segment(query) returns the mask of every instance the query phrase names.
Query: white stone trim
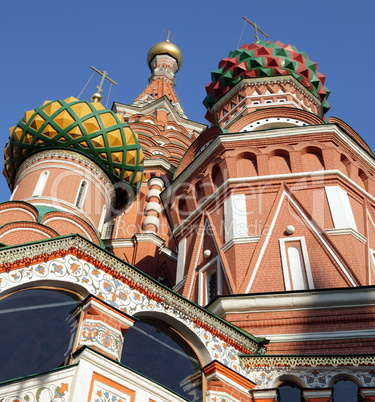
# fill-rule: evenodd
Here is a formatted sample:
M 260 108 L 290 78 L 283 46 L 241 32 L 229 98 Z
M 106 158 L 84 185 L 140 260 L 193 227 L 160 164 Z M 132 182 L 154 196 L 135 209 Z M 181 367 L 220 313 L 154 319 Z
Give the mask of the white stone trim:
M 152 232 L 145 232 L 141 233 L 134 234 L 134 238 L 112 239 L 104 240 L 105 246 L 116 248 L 127 248 L 134 247 L 134 240 L 138 242 L 149 242 L 154 244 L 159 248 L 162 253 L 169 256 L 172 260 L 177 261 L 177 253 L 165 246 L 165 241 Z
M 236 238 L 248 237 L 247 217 L 246 204 L 246 198 L 245 194 L 231 194 L 224 202 L 224 215 L 225 235 L 225 239 L 226 243 Z
M 147 212 L 151 210 L 157 212 L 159 214 L 161 213 L 162 209 L 161 205 L 157 202 L 153 201 L 149 201 L 151 202 L 148 202 L 145 208 L 146 213 Z
M 163 189 L 165 187 L 165 183 L 164 182 L 161 178 L 157 177 L 153 177 L 148 180 L 148 186 L 150 187 L 154 185 L 156 185 L 160 187 L 160 189 Z
M 253 243 L 257 243 L 259 240 L 261 236 L 259 235 L 257 236 L 252 236 L 235 238 L 224 244 L 221 248 L 222 251 L 225 252 L 230 249 L 230 248 L 236 244 L 242 244 Z
M 150 201 L 148 200 L 152 197 L 158 197 L 156 198 L 160 199 L 160 196 L 161 190 L 155 189 L 151 189 L 151 191 L 150 189 L 146 195 L 146 201 Z
M 347 228 L 345 229 L 325 229 L 326 234 L 330 236 L 343 235 L 350 235 L 364 244 L 367 242 L 367 238 L 363 235 L 361 234 L 357 231 L 351 228 Z
M 159 218 L 153 215 L 150 215 L 146 216 L 143 222 L 142 227 L 144 230 L 148 225 L 152 225 L 155 226 L 156 232 L 159 228 Z
M 373 338 L 375 335 L 375 329 L 371 329 L 369 330 L 364 330 L 342 331 L 331 331 L 323 332 L 323 331 L 311 333 L 298 333 L 276 334 L 270 334 L 263 335 L 273 343 L 283 343 L 312 341 L 327 340 L 359 339 L 360 338 Z
M 179 242 L 178 249 L 178 256 L 176 274 L 176 283 L 178 283 L 183 279 L 184 275 L 184 271 L 186 259 L 186 246 L 187 240 L 188 239 L 184 238 Z
M 289 275 L 289 271 L 288 266 L 290 269 L 290 274 L 292 277 L 292 271 L 288 262 L 287 254 L 286 243 L 295 241 L 299 242 L 301 249 L 301 255 L 303 262 L 305 268 L 301 267 L 302 273 L 304 269 L 305 271 L 307 279 L 304 289 L 314 289 L 314 284 L 308 254 L 305 237 L 290 237 L 279 239 L 280 249 L 282 260 L 282 266 L 285 286 L 286 290 L 294 290 L 300 290 L 294 288 L 294 283 L 292 288 L 290 281 L 290 279 L 294 280 Z
M 228 313 L 232 314 L 253 313 L 290 311 L 332 309 L 345 307 L 350 308 L 366 306 L 375 306 L 375 286 L 363 288 L 359 287 L 355 288 L 332 289 L 322 290 L 313 290 L 302 292 L 296 292 L 286 293 L 282 292 L 267 294 L 250 294 L 242 296 L 224 297 L 219 298 L 212 303 L 208 308 L 212 312 L 221 317 Z
M 339 186 L 335 185 L 336 186 L 326 186 L 325 189 L 326 194 L 331 215 L 334 225 L 335 229 L 343 229 L 350 228 L 357 231 L 357 228 L 353 212 L 352 210 L 347 192 Z

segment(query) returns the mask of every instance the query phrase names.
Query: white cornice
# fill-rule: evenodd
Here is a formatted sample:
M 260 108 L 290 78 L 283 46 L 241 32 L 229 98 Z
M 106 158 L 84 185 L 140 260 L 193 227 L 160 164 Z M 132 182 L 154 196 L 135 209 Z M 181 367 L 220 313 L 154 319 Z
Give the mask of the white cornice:
M 260 235 L 258 236 L 252 236 L 237 238 L 232 239 L 226 243 L 221 247 L 222 251 L 226 252 L 229 249 L 234 245 L 237 244 L 254 243 L 258 242 L 261 236 Z
M 211 304 L 206 308 L 215 314 L 222 317 L 228 314 L 236 314 L 279 311 L 312 310 L 343 308 L 367 306 L 371 306 L 375 305 L 375 287 L 359 287 L 355 288 L 351 288 L 316 290 L 301 292 L 296 292 L 261 294 L 253 294 L 241 295 L 230 297 L 219 297 Z
M 154 233 L 148 232 L 140 233 L 134 234 L 133 238 L 126 238 L 105 240 L 103 241 L 106 247 L 121 248 L 127 248 L 134 247 L 135 242 L 148 242 L 152 243 L 159 248 L 162 253 L 170 257 L 172 260 L 177 261 L 177 253 L 165 246 L 165 241 L 158 236 Z
M 375 338 L 375 329 L 363 330 L 341 331 L 332 331 L 330 329 L 326 332 L 297 333 L 264 335 L 272 343 L 278 342 L 277 343 L 303 342 L 310 341 L 320 341 L 339 340 L 348 339 L 371 338 Z
M 332 228 L 333 229 L 325 229 L 326 234 L 330 236 L 345 235 L 351 235 L 362 243 L 366 243 L 367 239 L 366 237 L 361 234 L 357 231 L 351 228 L 340 229 L 336 229 Z
M 144 162 L 144 167 L 150 169 L 159 168 L 163 170 L 167 173 L 171 175 L 173 175 L 176 169 L 177 168 L 173 166 L 168 162 L 163 159 L 145 159 Z

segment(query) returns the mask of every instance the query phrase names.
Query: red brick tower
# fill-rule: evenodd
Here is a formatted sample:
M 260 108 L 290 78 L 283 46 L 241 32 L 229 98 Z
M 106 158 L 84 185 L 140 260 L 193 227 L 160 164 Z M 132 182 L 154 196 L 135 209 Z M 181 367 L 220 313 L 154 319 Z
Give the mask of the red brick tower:
M 215 126 L 202 133 L 187 152 L 176 173 L 175 180 L 163 195 L 173 224 L 173 232 L 179 244 L 176 289 L 182 294 L 249 332 L 269 339 L 268 354 L 288 355 L 282 363 L 270 357 L 248 359 L 249 370 L 259 367 L 270 370 L 277 365 L 290 368 L 299 364 L 297 355 L 306 354 L 346 355 L 375 352 L 373 316 L 375 312 L 373 302 L 375 231 L 374 155 L 357 133 L 338 118 L 323 119 L 328 107 L 326 100 L 328 92 L 324 85 L 325 78 L 306 54 L 289 45 L 259 41 L 232 52 L 219 63 L 219 68 L 212 73 L 212 81 L 207 87 L 207 96 L 204 103 L 208 108 L 207 117 Z M 262 379 L 259 372 L 253 376 L 262 387 L 277 386 L 271 377 Z M 327 358 L 315 366 L 333 363 Z M 309 369 L 299 376 L 306 380 Z
M 115 254 L 141 269 L 155 278 L 170 286 L 175 284 L 175 274 L 177 257 L 175 244 L 165 212 L 160 199 L 160 193 L 170 184 L 177 167 L 191 144 L 206 126 L 188 119 L 185 114 L 174 90 L 175 82 L 175 75 L 182 65 L 182 55 L 180 49 L 175 45 L 167 40 L 153 45 L 147 55 L 147 62 L 151 71 L 148 84 L 144 91 L 129 105 L 115 102 L 112 109 L 123 118 L 138 135 L 138 139 L 145 155 L 144 170 L 145 178 L 135 202 L 122 215 L 115 218 L 109 235 L 105 237 L 107 245 L 112 248 Z

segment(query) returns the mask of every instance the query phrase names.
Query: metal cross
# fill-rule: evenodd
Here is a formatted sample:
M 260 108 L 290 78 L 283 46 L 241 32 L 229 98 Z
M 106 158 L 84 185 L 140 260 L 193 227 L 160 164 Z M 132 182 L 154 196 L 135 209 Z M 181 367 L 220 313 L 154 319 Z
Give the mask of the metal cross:
M 103 92 L 103 89 L 102 89 L 105 78 L 106 79 L 115 85 L 117 85 L 117 83 L 108 77 L 108 73 L 105 71 L 100 71 L 94 67 L 92 66 L 89 67 L 94 70 L 96 72 L 101 75 L 101 80 L 99 86 L 95 87 L 97 88 L 99 92 Z
M 163 30 L 167 33 L 167 37 L 166 41 L 170 42 L 169 41 L 171 35 L 172 36 L 175 40 L 175 36 L 172 34 L 171 33 L 171 31 L 166 29 L 167 28 L 162 27 Z
M 258 42 L 259 40 L 258 31 L 264 35 L 266 37 L 268 37 L 268 35 L 259 28 L 256 23 L 254 23 L 250 21 L 245 17 L 243 16 L 242 18 L 247 22 L 254 27 L 255 31 L 255 34 L 254 36 Z

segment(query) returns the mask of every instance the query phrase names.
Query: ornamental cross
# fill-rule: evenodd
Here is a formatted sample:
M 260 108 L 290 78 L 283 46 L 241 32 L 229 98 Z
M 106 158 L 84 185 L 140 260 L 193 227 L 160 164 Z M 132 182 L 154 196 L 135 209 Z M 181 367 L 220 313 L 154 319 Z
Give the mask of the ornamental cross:
M 94 70 L 96 72 L 101 75 L 101 80 L 99 84 L 96 88 L 97 88 L 99 92 L 103 92 L 103 89 L 102 89 L 105 78 L 106 79 L 112 83 L 112 84 L 117 85 L 117 83 L 108 77 L 108 73 L 105 71 L 100 71 L 94 67 L 92 66 L 89 67 Z
M 257 24 L 250 21 L 245 17 L 243 16 L 242 18 L 247 22 L 254 27 L 255 33 L 254 37 L 256 38 L 256 41 L 259 41 L 258 31 L 264 35 L 266 37 L 268 37 L 268 35 L 257 26 Z
M 166 41 L 170 42 L 168 41 L 170 41 L 170 36 L 172 36 L 175 40 L 175 37 L 172 33 L 171 35 L 171 31 L 166 29 L 167 28 L 162 27 L 163 30 L 167 33 L 167 37 Z

